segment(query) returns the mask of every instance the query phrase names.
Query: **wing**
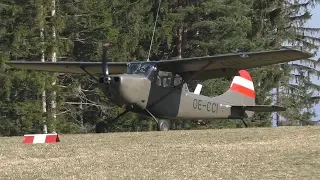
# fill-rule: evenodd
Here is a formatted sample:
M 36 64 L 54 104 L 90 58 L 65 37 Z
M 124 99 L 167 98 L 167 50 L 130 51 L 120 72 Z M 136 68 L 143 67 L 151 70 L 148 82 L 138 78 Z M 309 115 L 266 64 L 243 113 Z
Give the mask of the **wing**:
M 247 69 L 265 66 L 275 64 L 287 62 L 297 60 L 304 59 L 312 57 L 311 54 L 296 50 L 286 49 L 284 50 L 277 50 L 271 51 L 255 52 L 219 55 L 217 56 L 211 56 L 194 58 L 190 58 L 171 60 L 167 60 L 157 61 L 159 68 L 164 71 L 174 72 L 178 74 L 183 78 L 187 78 L 193 75 L 209 63 L 211 63 L 203 72 L 194 78 L 194 80 L 204 80 L 214 78 L 225 77 L 229 77 L 238 75 L 238 69 Z
M 178 74 L 185 79 L 192 76 L 204 67 L 208 65 L 194 80 L 203 80 L 222 77 L 229 77 L 237 75 L 239 69 L 247 69 L 286 62 L 313 57 L 310 54 L 295 50 L 278 50 L 274 51 L 253 52 L 242 54 L 228 54 L 224 55 L 189 58 L 170 60 L 152 61 L 157 64 L 161 70 L 171 72 Z M 12 61 L 7 63 L 8 65 L 15 68 L 64 73 L 87 74 L 81 69 L 84 68 L 91 74 L 102 74 L 102 62 L 50 62 Z M 108 62 L 109 70 L 109 74 L 121 74 L 127 72 L 127 62 Z
M 23 61 L 25 62 L 19 61 L 10 61 L 12 62 L 7 62 L 8 65 L 14 68 L 22 69 L 26 69 L 42 71 L 55 72 L 65 73 L 80 74 L 86 74 L 83 70 L 82 68 L 84 68 L 90 73 L 94 75 L 95 74 L 102 74 L 102 63 L 100 62 L 41 62 Z M 127 63 L 125 62 L 111 62 L 109 63 L 108 64 L 109 70 L 109 74 L 119 74 L 126 73 L 127 71 Z

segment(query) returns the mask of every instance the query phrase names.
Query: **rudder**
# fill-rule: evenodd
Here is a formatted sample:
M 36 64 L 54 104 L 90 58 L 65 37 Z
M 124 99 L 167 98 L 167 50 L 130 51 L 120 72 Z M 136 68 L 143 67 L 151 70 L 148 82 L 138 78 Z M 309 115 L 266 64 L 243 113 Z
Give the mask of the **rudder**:
M 239 72 L 239 76 L 234 77 L 232 82 L 228 91 L 227 91 L 223 94 L 213 98 L 219 101 L 221 101 L 229 105 L 242 106 L 254 106 L 255 104 L 255 94 L 254 85 L 251 76 L 248 71 L 244 70 L 240 70 Z

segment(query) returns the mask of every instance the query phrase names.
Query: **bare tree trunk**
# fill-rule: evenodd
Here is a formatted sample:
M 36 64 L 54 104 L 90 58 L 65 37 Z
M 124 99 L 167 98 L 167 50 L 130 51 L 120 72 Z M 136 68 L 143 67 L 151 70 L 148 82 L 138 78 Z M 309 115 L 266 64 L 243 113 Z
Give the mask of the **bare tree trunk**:
M 46 114 L 47 112 L 46 105 L 47 107 L 46 102 L 46 97 L 45 82 L 43 83 L 42 100 L 42 108 L 43 114 Z M 40 26 L 41 26 L 40 29 L 40 36 L 42 41 L 41 43 L 43 47 L 44 43 L 44 23 L 42 19 Z M 43 117 L 43 124 L 44 122 L 43 129 L 43 133 L 47 133 L 46 117 Z M 41 62 L 45 62 L 44 46 L 43 48 L 42 46 L 41 53 Z M 43 16 L 43 6 L 41 6 L 41 19 Z
M 56 120 L 56 92 L 54 89 L 52 92 L 51 109 L 53 119 Z M 52 18 L 55 16 L 56 10 L 56 4 L 55 0 L 52 0 L 52 10 L 51 14 Z M 54 62 L 56 62 L 56 47 L 53 47 L 52 52 L 52 57 L 51 61 Z M 52 35 L 55 42 L 56 39 L 56 31 L 54 25 L 52 25 Z M 56 80 L 54 79 L 52 83 L 53 88 L 56 84 Z M 55 74 L 54 77 L 55 79 Z
M 279 105 L 279 82 L 276 89 L 276 104 Z M 278 128 L 279 124 L 279 118 L 280 120 L 279 114 L 280 113 L 276 112 L 276 124 Z
M 81 97 L 80 99 L 80 105 L 79 103 L 80 112 L 79 114 L 80 118 L 81 126 L 83 127 L 84 126 L 83 119 L 83 101 Z M 81 83 L 79 86 L 79 90 L 81 90 Z
M 183 29 L 181 25 L 178 29 L 177 35 L 178 35 L 177 50 L 178 54 L 178 58 L 182 58 L 182 44 L 183 38 L 182 40 L 183 34 Z

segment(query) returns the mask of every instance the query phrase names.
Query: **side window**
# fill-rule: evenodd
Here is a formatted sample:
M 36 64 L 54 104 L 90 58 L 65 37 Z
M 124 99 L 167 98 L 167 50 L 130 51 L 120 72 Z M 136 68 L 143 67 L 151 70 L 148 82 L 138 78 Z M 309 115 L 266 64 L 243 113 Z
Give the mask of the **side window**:
M 176 75 L 174 79 L 174 86 L 178 86 L 182 81 L 183 79 L 178 75 Z
M 170 87 L 177 86 L 182 82 L 182 78 L 178 75 L 172 76 L 173 75 L 169 72 L 167 72 L 159 71 L 156 82 L 157 85 L 163 87 Z
M 156 79 L 156 83 L 158 86 L 162 86 L 162 81 L 160 76 L 158 75 Z
M 143 68 L 144 68 L 145 75 L 150 81 L 155 82 L 157 81 L 158 73 L 159 72 L 157 67 L 155 66 L 146 64 Z
M 169 87 L 170 83 L 169 84 L 170 79 L 166 76 L 159 76 L 158 74 L 157 78 L 156 83 L 158 86 L 165 87 Z

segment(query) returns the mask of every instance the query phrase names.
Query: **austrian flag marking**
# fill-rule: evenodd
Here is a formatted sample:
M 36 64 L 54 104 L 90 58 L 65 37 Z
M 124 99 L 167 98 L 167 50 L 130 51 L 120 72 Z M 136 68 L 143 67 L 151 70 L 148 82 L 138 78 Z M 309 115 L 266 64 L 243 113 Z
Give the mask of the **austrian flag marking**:
M 24 135 L 24 138 L 22 143 L 25 144 L 29 144 L 46 143 L 53 143 L 60 142 L 58 134 L 54 133 L 52 134 L 30 134 Z
M 251 98 L 255 98 L 255 94 L 254 87 L 251 76 L 250 75 L 247 71 L 243 70 L 239 71 L 240 76 L 235 76 L 230 87 L 230 91 L 231 90 L 249 97 Z

